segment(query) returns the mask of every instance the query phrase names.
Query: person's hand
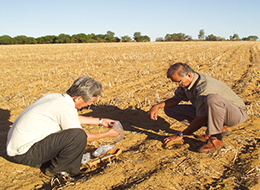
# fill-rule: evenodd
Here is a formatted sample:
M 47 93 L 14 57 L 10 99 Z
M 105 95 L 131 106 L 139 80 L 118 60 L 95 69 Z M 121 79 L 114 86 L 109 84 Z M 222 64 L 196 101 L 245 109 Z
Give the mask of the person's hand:
M 164 139 L 164 144 L 167 144 L 171 142 L 178 141 L 182 140 L 184 138 L 181 136 L 171 136 Z
M 102 126 L 109 128 L 111 128 L 113 123 L 115 123 L 115 120 L 110 119 L 106 118 L 103 118 L 102 122 Z
M 156 105 L 154 105 L 148 113 L 149 114 L 151 119 L 153 120 L 157 120 L 158 119 L 158 115 L 159 107 Z
M 120 134 L 117 130 L 112 128 L 113 129 L 111 129 L 108 131 L 107 132 L 109 137 L 116 137 L 120 135 Z

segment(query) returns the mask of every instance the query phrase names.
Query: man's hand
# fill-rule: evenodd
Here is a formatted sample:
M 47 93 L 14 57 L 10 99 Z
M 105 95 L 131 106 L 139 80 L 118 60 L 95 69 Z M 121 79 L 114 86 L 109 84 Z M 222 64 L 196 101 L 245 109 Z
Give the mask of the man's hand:
M 102 126 L 110 128 L 113 126 L 111 124 L 115 123 L 115 120 L 104 118 L 102 120 Z
M 159 107 L 158 105 L 154 105 L 148 113 L 149 114 L 151 119 L 153 120 L 157 120 L 158 119 L 158 115 Z
M 116 137 L 120 135 L 120 134 L 117 130 L 112 128 L 112 130 L 111 128 L 108 132 L 107 130 L 108 137 Z
M 113 129 L 111 129 L 108 131 L 101 133 L 90 133 L 86 132 L 88 137 L 87 140 L 89 142 L 95 141 L 103 138 L 110 137 L 116 137 L 120 135 L 118 131 L 112 128 Z
M 181 136 L 171 136 L 164 139 L 164 144 L 167 144 L 171 142 L 178 141 L 182 140 L 184 138 Z

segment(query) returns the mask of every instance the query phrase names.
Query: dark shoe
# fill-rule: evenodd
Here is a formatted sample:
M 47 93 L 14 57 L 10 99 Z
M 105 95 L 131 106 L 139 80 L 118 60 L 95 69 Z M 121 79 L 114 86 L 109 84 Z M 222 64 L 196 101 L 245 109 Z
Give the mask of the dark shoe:
M 52 168 L 46 167 L 47 168 L 42 167 L 41 169 L 42 173 L 49 177 L 53 178 L 56 177 L 63 177 L 61 176 L 66 177 L 75 177 L 81 174 L 81 172 L 77 173 L 73 173 L 61 172 L 56 172 L 51 169 Z
M 207 135 L 195 136 L 195 137 L 201 140 L 208 140 L 209 139 L 211 135 L 205 134 Z M 230 133 L 230 131 L 228 131 L 226 127 L 223 127 L 223 129 L 221 133 L 222 137 Z
M 62 175 L 59 173 L 55 172 L 49 168 L 48 167 L 46 168 L 41 168 L 42 173 L 47 176 L 52 178 Z
M 213 152 L 219 149 L 224 146 L 224 145 L 223 141 L 219 140 L 215 137 L 211 136 L 208 141 L 207 144 L 200 148 L 199 152 L 204 153 Z

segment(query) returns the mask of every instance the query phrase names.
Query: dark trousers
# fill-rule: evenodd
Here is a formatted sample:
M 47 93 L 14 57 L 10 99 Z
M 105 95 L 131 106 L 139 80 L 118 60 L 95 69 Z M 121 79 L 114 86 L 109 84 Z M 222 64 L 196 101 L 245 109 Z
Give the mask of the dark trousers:
M 25 154 L 21 155 L 14 156 L 13 159 L 16 163 L 27 165 L 34 167 L 44 164 L 49 163 L 49 166 L 47 166 L 55 172 L 59 172 L 78 173 L 80 170 L 82 156 L 84 152 L 87 142 L 87 136 L 84 130 L 77 128 L 71 129 L 63 130 L 59 132 L 51 134 L 42 140 L 34 144 Z
M 215 94 L 209 94 L 207 97 L 207 102 L 206 102 L 208 122 L 206 124 L 208 128 L 206 133 L 212 135 L 221 133 L 224 125 L 229 126 L 235 126 L 240 124 L 246 121 L 248 114 L 247 116 L 246 110 L 241 109 L 225 99 L 219 95 Z M 192 105 L 177 105 L 169 108 L 165 108 L 165 113 L 170 117 L 174 118 L 179 121 L 187 125 L 191 125 L 189 124 L 195 119 L 196 115 L 196 108 Z

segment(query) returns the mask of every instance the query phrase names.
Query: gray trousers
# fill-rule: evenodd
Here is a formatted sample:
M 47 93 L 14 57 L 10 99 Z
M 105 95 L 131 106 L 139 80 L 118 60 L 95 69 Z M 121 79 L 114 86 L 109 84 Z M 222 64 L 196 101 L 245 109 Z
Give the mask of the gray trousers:
M 207 134 L 213 135 L 221 133 L 224 126 L 235 126 L 245 122 L 248 116 L 246 110 L 241 109 L 225 99 L 219 95 L 215 94 L 209 94 L 207 97 L 207 103 L 206 101 L 208 121 L 207 124 Z M 177 105 L 172 107 L 166 108 L 164 110 L 166 114 L 167 115 L 185 124 L 186 125 L 190 125 L 191 122 L 195 119 L 196 115 L 196 108 L 192 105 Z
M 55 133 L 51 134 L 42 140 L 34 144 L 25 154 L 12 157 L 15 162 L 21 164 L 28 165 L 34 167 L 44 164 L 48 163 L 47 167 L 51 168 L 55 172 L 67 172 L 72 174 L 80 172 L 81 161 L 87 142 L 87 136 L 84 130 L 77 128 L 73 129 L 69 129 L 65 130 Z

